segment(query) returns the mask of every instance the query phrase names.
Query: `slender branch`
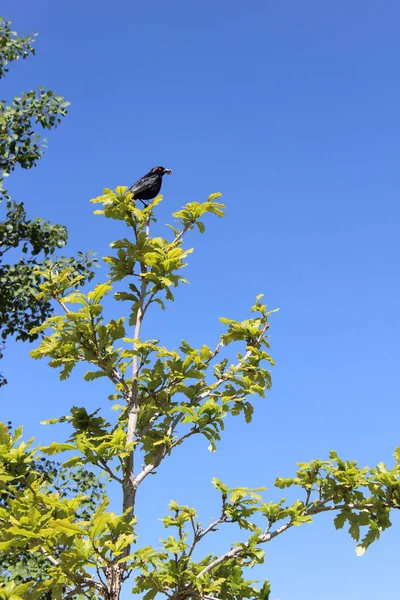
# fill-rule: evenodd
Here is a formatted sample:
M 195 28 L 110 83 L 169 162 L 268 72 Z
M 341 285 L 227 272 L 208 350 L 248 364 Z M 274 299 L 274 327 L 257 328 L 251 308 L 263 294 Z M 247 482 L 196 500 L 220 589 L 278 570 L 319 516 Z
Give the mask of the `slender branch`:
M 223 383 L 229 380 L 229 374 L 226 374 L 219 379 L 210 386 L 196 398 L 194 403 L 197 404 L 206 398 L 212 395 L 219 386 Z M 233 370 L 237 370 L 241 365 L 248 360 L 252 353 L 251 347 L 246 353 L 242 359 L 235 365 L 234 364 Z M 255 346 L 258 346 L 261 342 L 266 332 L 270 327 L 268 323 L 266 323 L 260 332 L 256 342 Z M 207 361 L 207 365 L 219 354 L 222 344 L 221 340 L 217 345 L 211 357 Z M 180 443 L 190 435 L 187 434 L 175 443 L 174 446 Z M 179 420 L 183 417 L 183 412 L 178 414 Z
M 206 535 L 210 532 L 215 531 L 216 531 L 216 527 L 220 524 L 225 522 L 227 518 L 225 514 L 224 514 L 215 521 L 210 523 L 210 525 L 204 530 L 199 533 L 198 537 L 199 541 Z
M 206 361 L 207 367 L 211 361 L 219 354 L 220 350 L 223 345 L 221 339 L 218 343 L 209 359 Z
M 171 244 L 175 244 L 179 242 L 182 239 L 186 232 L 192 228 L 194 224 L 194 222 L 190 222 L 185 225 L 185 226 L 175 237 Z
M 222 555 L 213 561 L 198 574 L 198 577 L 201 577 L 222 563 L 226 560 L 235 556 L 243 549 L 241 546 L 237 546 Z
M 100 569 L 98 565 L 96 565 L 96 571 L 99 579 L 105 588 L 106 588 L 106 582 L 103 578 L 103 576 Z
M 6 246 L 8 247 L 3 247 L 5 248 L 0 251 L 0 258 L 8 251 L 12 248 L 17 247 L 15 246 Z
M 161 462 L 165 457 L 168 453 L 168 451 L 164 446 L 158 454 L 154 461 L 146 466 L 142 470 L 134 479 L 133 483 L 135 492 L 142 481 L 158 467 Z
M 198 528 L 197 528 L 193 517 L 191 515 L 190 520 L 190 521 L 193 533 L 193 540 L 188 552 L 188 556 L 189 558 L 192 554 L 194 549 L 197 543 L 197 539 L 199 534 Z
M 98 356 L 98 364 L 106 374 L 109 379 L 115 384 L 120 384 L 123 388 L 125 392 L 124 396 L 129 401 L 131 394 L 131 390 L 128 385 L 123 376 L 119 373 L 115 367 L 112 369 L 111 373 L 108 373 L 107 367 L 105 363 Z M 93 361 L 88 361 L 91 362 Z
M 181 444 L 186 439 L 199 432 L 199 430 L 195 427 L 174 441 L 169 449 L 165 447 L 162 449 L 155 460 L 144 468 L 134 479 L 133 484 L 136 490 L 141 482 L 160 465 L 162 461 L 173 448 Z M 229 375 L 226 375 L 212 385 L 212 389 L 207 390 L 201 394 L 196 401 L 196 403 L 204 399 L 212 394 L 218 386 L 229 379 Z M 176 416 L 169 429 L 167 435 L 171 436 L 176 427 L 184 415 L 181 411 Z M 259 345 L 269 327 L 269 323 L 266 323 L 260 332 L 255 345 Z M 241 360 L 235 365 L 234 369 L 238 369 L 252 354 L 252 349 L 249 349 Z M 207 362 L 209 363 L 219 353 L 222 346 L 222 342 L 219 342 L 211 356 Z M 150 429 L 150 422 L 147 427 L 146 432 Z M 153 416 L 154 421 L 158 417 L 158 413 L 157 416 Z M 143 437 L 143 432 L 140 437 Z
M 225 512 L 226 496 L 222 496 L 222 508 L 220 517 L 215 521 L 211 522 L 209 526 L 205 529 L 197 530 L 193 519 L 191 516 L 191 523 L 193 531 L 193 540 L 188 552 L 188 556 L 191 556 L 197 543 L 204 537 L 211 532 L 217 531 L 217 526 L 225 522 L 229 522 Z
M 195 432 L 192 431 L 177 440 L 172 444 L 170 448 L 166 446 L 162 446 L 155 460 L 144 468 L 142 470 L 134 479 L 133 483 L 135 491 L 142 481 L 157 468 L 165 457 L 169 454 L 173 447 L 174 447 L 184 439 Z M 173 420 L 168 430 L 167 435 L 172 436 L 175 429 L 179 422 L 182 417 L 182 413 L 179 413 Z
M 140 406 L 138 392 L 139 362 L 137 354 L 135 353 L 132 360 L 132 385 L 130 401 L 126 444 L 132 446 L 126 464 L 123 486 L 123 508 L 124 512 L 130 509 L 133 515 L 136 491 L 134 469 L 134 455 L 135 449 L 134 445 Z M 134 340 L 139 340 L 144 313 L 143 311 L 148 282 L 142 276 L 140 293 L 137 311 L 134 335 Z M 147 268 L 145 264 L 141 262 L 141 272 L 143 276 L 147 272 Z M 149 236 L 149 229 L 150 215 L 146 227 L 146 235 Z M 134 351 L 137 350 L 137 342 L 135 341 L 133 347 Z M 137 239 L 137 233 L 135 229 L 135 235 Z
M 214 391 L 223 383 L 229 380 L 229 374 L 225 374 L 219 379 L 210 386 L 210 388 L 199 395 L 198 400 L 199 401 L 203 400 L 207 397 L 213 394 Z M 244 355 L 233 368 L 235 371 L 240 368 L 241 365 L 246 362 L 253 352 L 251 347 L 249 348 Z M 266 322 L 260 333 L 254 346 L 259 346 L 266 332 L 271 326 Z M 218 352 L 221 343 L 217 346 Z
M 60 565 L 59 561 L 57 560 L 51 555 L 46 551 L 44 547 L 40 547 L 40 551 L 50 563 L 54 566 L 59 567 Z
M 149 299 L 144 306 L 142 318 L 143 318 L 154 298 L 159 290 L 156 285 L 155 287 L 156 289 L 150 294 Z
M 117 476 L 111 469 L 107 464 L 105 460 L 101 458 L 99 458 L 98 462 L 95 463 L 98 467 L 104 469 L 110 477 L 112 479 L 116 481 L 121 484 L 123 484 L 123 479 Z
M 316 505 L 313 504 L 303 512 L 303 516 L 312 516 L 320 513 L 332 511 L 337 511 L 345 509 L 353 510 L 371 510 L 376 508 L 376 505 L 372 503 L 364 503 L 356 504 L 352 503 L 344 504 L 335 504 L 328 506 L 325 504 L 332 499 L 328 497 L 328 499 Z M 203 569 L 197 576 L 200 577 L 209 572 L 225 561 L 238 555 L 246 548 L 246 545 L 236 546 L 227 552 L 218 557 Z M 265 543 L 270 541 L 286 531 L 294 525 L 294 521 L 290 521 L 271 532 L 265 532 L 259 536 L 259 543 Z M 389 508 L 393 508 L 400 509 L 400 506 L 387 503 L 383 503 Z
M 81 588 L 79 586 L 74 588 L 73 588 L 68 592 L 66 596 L 64 596 L 64 599 L 67 600 L 74 597 L 79 591 L 79 593 L 84 595 L 85 597 L 86 598 L 90 600 L 91 596 Z
M 71 312 L 68 308 L 65 303 L 62 302 L 58 296 L 57 292 L 54 292 L 54 297 L 55 299 L 60 305 L 64 311 L 67 314 Z
M 172 435 L 180 421 L 182 417 L 182 416 L 180 413 L 176 415 L 171 424 L 168 430 L 167 435 L 172 436 Z
M 93 342 L 95 344 L 97 357 L 97 361 L 89 360 L 84 357 L 80 357 L 81 360 L 85 361 L 100 367 L 107 376 L 115 385 L 119 384 L 123 387 L 125 392 L 124 396 L 129 399 L 131 391 L 123 376 L 122 376 L 114 366 L 110 374 L 108 371 L 107 366 L 102 359 L 98 346 L 98 343 L 96 335 L 95 326 L 92 316 L 92 325 L 94 337 Z M 71 312 L 65 304 L 60 300 L 56 294 L 54 296 L 57 301 L 63 309 L 66 314 L 68 314 Z M 81 341 L 81 345 L 88 350 L 93 351 L 93 349 L 85 345 L 84 341 Z
M 91 588 L 94 588 L 101 592 L 104 592 L 103 586 L 94 580 L 94 579 L 83 576 L 77 575 L 68 569 L 67 569 L 42 546 L 40 546 L 39 549 L 43 556 L 54 566 L 58 568 L 62 571 L 73 581 L 80 587 L 81 585 L 85 585 Z
M 113 368 L 111 375 L 107 376 L 115 383 L 114 379 L 115 380 L 120 384 L 122 385 L 125 390 L 126 394 L 126 398 L 130 398 L 130 389 L 123 376 L 119 374 L 117 370 Z
M 142 440 L 145 435 L 150 431 L 154 423 L 162 413 L 160 412 L 162 411 L 156 411 L 152 417 L 149 420 L 148 424 L 141 430 L 139 435 L 137 435 L 137 440 Z M 146 400 L 152 396 L 149 396 L 144 399 Z
M 346 504 L 342 504 L 326 506 L 316 507 L 314 509 L 310 509 L 307 514 L 311 515 L 326 512 L 345 509 L 356 510 L 368 510 L 370 511 L 377 508 L 376 504 L 372 503 L 361 503 L 359 504 L 350 503 Z M 400 505 L 392 504 L 394 503 L 384 502 L 383 504 L 386 508 L 399 509 L 400 511 Z
M 193 435 L 194 435 L 201 432 L 201 430 L 196 427 L 193 427 L 190 431 L 175 440 L 171 446 L 171 450 L 175 447 L 179 445 L 186 439 L 187 439 Z
M 312 487 L 309 487 L 307 491 L 305 503 L 304 503 L 306 507 L 309 503 L 310 497 L 313 490 L 312 491 Z

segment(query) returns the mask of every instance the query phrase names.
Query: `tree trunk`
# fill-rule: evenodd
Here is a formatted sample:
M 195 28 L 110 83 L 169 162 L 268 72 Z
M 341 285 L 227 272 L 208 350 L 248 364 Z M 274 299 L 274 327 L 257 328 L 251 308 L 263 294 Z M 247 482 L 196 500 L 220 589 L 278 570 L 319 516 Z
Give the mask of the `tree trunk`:
M 122 586 L 123 565 L 113 564 L 112 563 L 106 568 L 107 586 L 107 591 L 108 593 L 107 600 L 119 600 Z

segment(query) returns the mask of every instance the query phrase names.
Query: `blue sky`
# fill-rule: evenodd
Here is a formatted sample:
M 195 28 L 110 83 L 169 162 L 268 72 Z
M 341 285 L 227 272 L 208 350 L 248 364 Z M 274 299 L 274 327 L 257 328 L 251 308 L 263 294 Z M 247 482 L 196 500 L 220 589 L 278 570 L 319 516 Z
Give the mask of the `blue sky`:
M 327 457 L 330 448 L 363 464 L 392 463 L 391 453 L 400 442 L 398 422 L 399 304 L 399 205 L 400 49 L 398 31 L 400 5 L 392 0 L 382 3 L 357 0 L 350 2 L 204 1 L 200 3 L 106 1 L 17 3 L 3 0 L 2 12 L 20 33 L 38 30 L 37 57 L 15 65 L 2 85 L 2 98 L 43 84 L 72 101 L 69 115 L 60 129 L 50 135 L 48 152 L 36 170 L 15 173 L 9 181 L 10 192 L 35 215 L 66 224 L 70 232 L 69 252 L 91 249 L 104 256 L 110 243 L 122 232 L 121 226 L 94 217 L 88 200 L 107 187 L 131 184 L 154 165 L 161 164 L 175 171 L 164 183 L 164 201 L 159 213 L 158 230 L 182 204 L 221 190 L 228 211 L 225 220 L 209 219 L 206 235 L 192 234 L 195 251 L 186 273 L 191 284 L 179 290 L 176 301 L 165 314 L 154 311 L 145 333 L 173 346 L 183 337 L 196 344 L 212 344 L 221 330 L 217 317 L 245 318 L 255 295 L 264 291 L 268 306 L 282 309 L 271 318 L 271 352 L 276 360 L 272 391 L 267 400 L 258 400 L 254 422 L 246 428 L 240 420 L 230 422 L 218 452 L 210 456 L 200 439 L 179 450 L 158 476 L 145 483 L 138 506 L 143 512 L 141 527 L 150 540 L 162 533 L 156 519 L 163 516 L 169 498 L 198 507 L 205 521 L 217 511 L 217 499 L 209 482 L 214 475 L 232 485 L 271 486 L 276 476 L 291 476 L 298 461 Z M 395 599 L 399 520 L 363 558 L 356 558 L 352 538 L 336 530 L 326 515 L 312 525 L 291 531 L 268 545 L 266 562 L 257 575 L 271 579 L 274 600 Z M 10 383 L 2 392 L 1 418 L 25 425 L 26 434 L 45 442 L 63 437 L 65 430 L 40 427 L 39 420 L 66 413 L 72 404 L 108 408 L 104 386 L 82 382 L 78 373 L 62 384 L 45 363 L 30 360 L 28 345 L 10 345 L 2 365 Z M 223 531 L 217 546 L 223 550 L 232 538 Z

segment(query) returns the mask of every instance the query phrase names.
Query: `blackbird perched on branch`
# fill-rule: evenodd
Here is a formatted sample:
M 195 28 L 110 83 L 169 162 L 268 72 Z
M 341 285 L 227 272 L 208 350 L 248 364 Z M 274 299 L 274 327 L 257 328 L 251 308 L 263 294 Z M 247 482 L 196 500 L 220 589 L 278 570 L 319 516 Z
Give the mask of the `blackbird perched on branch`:
M 146 207 L 146 201 L 149 201 L 155 198 L 159 193 L 161 188 L 163 175 L 172 173 L 172 170 L 159 166 L 158 166 L 153 168 L 144 176 L 135 183 L 127 192 L 134 194 L 134 200 L 140 200 Z

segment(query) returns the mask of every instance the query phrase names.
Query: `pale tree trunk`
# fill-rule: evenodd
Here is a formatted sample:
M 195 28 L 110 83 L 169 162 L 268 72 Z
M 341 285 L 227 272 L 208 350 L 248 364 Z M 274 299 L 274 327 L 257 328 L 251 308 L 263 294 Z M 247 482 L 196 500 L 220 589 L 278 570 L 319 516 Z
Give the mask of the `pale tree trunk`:
M 106 568 L 107 588 L 107 596 L 106 600 L 119 600 L 122 586 L 122 577 L 124 569 L 123 565 L 119 564 L 111 564 Z

